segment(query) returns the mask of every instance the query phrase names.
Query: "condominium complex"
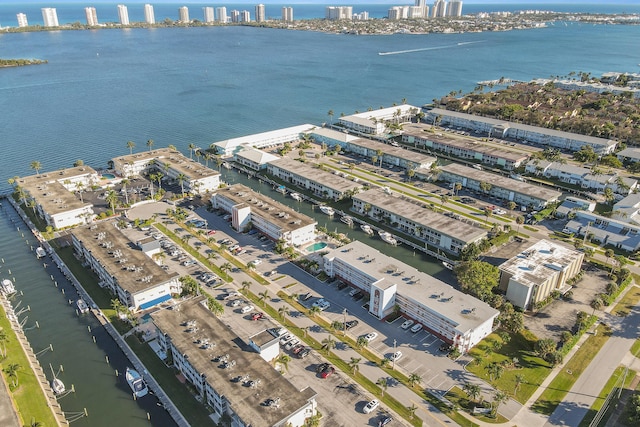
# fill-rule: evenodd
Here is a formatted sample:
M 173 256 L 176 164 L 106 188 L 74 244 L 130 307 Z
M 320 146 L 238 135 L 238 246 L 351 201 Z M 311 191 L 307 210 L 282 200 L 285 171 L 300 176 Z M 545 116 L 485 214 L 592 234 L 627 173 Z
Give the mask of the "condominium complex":
M 399 125 L 410 121 L 414 116 L 420 112 L 419 108 L 411 105 L 403 104 L 403 105 L 363 112 L 339 118 L 339 125 L 359 133 L 378 135 L 389 132 L 389 125 Z
M 354 195 L 352 199 L 353 203 L 352 209 L 361 215 L 365 215 L 397 229 L 401 232 L 419 239 L 425 242 L 425 246 L 455 254 L 459 253 L 469 244 L 478 242 L 487 236 L 487 232 L 475 222 L 447 216 L 429 209 L 426 203 L 378 189 L 371 189 Z
M 144 7 L 145 22 L 148 24 L 155 24 L 155 20 L 154 9 L 152 5 L 150 4 L 145 4 Z
M 19 13 L 16 15 L 17 19 L 18 27 L 27 27 L 28 25 L 27 15 L 23 13 Z
M 268 163 L 267 169 L 270 174 L 288 184 L 294 185 L 312 192 L 315 196 L 336 201 L 349 197 L 362 189 L 362 184 L 361 184 L 337 174 L 322 170 L 310 164 L 287 158 L 283 158 Z
M 96 26 L 98 25 L 98 21 L 97 14 L 95 7 L 85 7 L 85 11 L 86 21 L 88 26 Z
M 443 0 L 435 0 L 432 9 L 432 14 L 431 16 L 435 18 L 440 17 L 445 17 L 447 12 L 447 2 Z
M 251 147 L 260 149 L 278 146 L 287 143 L 292 143 L 300 140 L 303 134 L 310 132 L 318 126 L 309 124 L 305 124 L 292 127 L 275 130 L 221 141 L 211 144 L 210 148 L 214 149 L 216 153 L 225 156 L 232 156 L 237 152 L 247 147 Z
M 122 25 L 128 25 L 130 24 L 128 12 L 128 9 L 126 5 L 117 5 L 118 14 L 119 18 L 119 23 Z
M 240 12 L 240 22 L 251 22 L 250 13 L 248 10 L 244 10 Z
M 43 22 L 45 27 L 55 27 L 59 26 L 57 12 L 55 8 L 42 8 L 41 10 L 43 18 Z
M 265 8 L 264 4 L 259 4 L 255 6 L 255 18 L 256 22 L 264 22 L 265 20 Z
M 204 296 L 180 302 L 173 310 L 159 310 L 150 315 L 158 331 L 158 341 L 163 353 L 171 358 L 174 368 L 180 372 L 198 400 L 211 409 L 213 422 L 217 424 L 224 417 L 228 419 L 228 425 L 239 427 L 243 426 L 260 427 L 302 427 L 306 420 L 317 413 L 316 392 L 308 386 L 300 390 L 291 383 L 268 362 L 264 360 L 246 340 L 236 335 L 208 309 Z
M 499 288 L 506 292 L 506 298 L 516 306 L 526 309 L 533 309 L 536 303 L 542 301 L 555 291 L 564 293 L 571 288 L 566 282 L 579 273 L 584 259 L 584 253 L 547 240 L 541 240 L 499 266 L 501 274 Z
M 165 148 L 112 158 L 114 170 L 117 174 L 128 178 L 143 174 L 159 173 L 162 181 L 171 181 L 182 187 L 186 193 L 200 194 L 216 190 L 220 184 L 220 173 L 186 157 L 176 150 Z
M 252 226 L 274 240 L 283 240 L 289 245 L 298 246 L 315 240 L 316 236 L 315 226 L 317 222 L 313 219 L 299 212 L 260 193 L 254 191 L 250 188 L 241 184 L 235 184 L 218 190 L 213 196 L 211 201 L 214 208 L 221 209 L 230 214 L 232 227 L 236 230 L 243 231 Z
M 451 0 L 449 3 L 447 10 L 447 16 L 451 16 L 456 17 L 462 16 L 462 10 L 463 2 L 460 0 Z
M 55 229 L 61 229 L 91 222 L 94 217 L 93 204 L 83 201 L 82 192 L 89 189 L 100 182 L 100 176 L 93 168 L 86 166 L 82 166 L 51 172 L 43 173 L 18 179 L 15 183 L 20 186 L 26 200 L 32 202 L 34 208 L 38 214 L 47 224 Z
M 227 11 L 226 7 L 217 7 L 216 10 L 217 17 L 217 21 L 221 23 L 227 23 L 228 21 Z
M 206 23 L 211 23 L 215 21 L 214 11 L 214 7 L 203 7 L 204 21 Z
M 591 146 L 596 153 L 603 155 L 613 153 L 618 143 L 613 140 L 555 130 L 546 128 L 505 121 L 503 120 L 441 109 L 434 108 L 426 110 L 425 122 L 460 128 L 471 131 L 477 131 L 490 137 L 510 139 L 573 151 L 577 151 L 584 146 Z
M 236 23 L 240 22 L 240 12 L 237 10 L 235 9 L 230 12 L 230 20 L 232 23 Z
M 428 17 L 428 7 L 412 6 L 394 6 L 389 9 L 388 14 L 388 20 L 414 19 L 422 19 Z
M 293 17 L 293 8 L 291 7 L 282 7 L 282 14 L 281 18 L 283 22 L 293 22 L 294 18 Z
M 190 22 L 189 16 L 189 12 L 188 7 L 184 6 L 183 6 L 179 8 L 179 21 L 183 23 L 187 23 Z
M 73 246 L 78 257 L 84 262 L 97 274 L 100 286 L 107 289 L 114 295 L 126 306 L 133 310 L 143 310 L 157 305 L 170 299 L 174 295 L 181 294 L 181 285 L 178 273 L 166 271 L 149 256 L 142 251 L 139 242 L 133 242 L 118 229 L 116 221 L 102 221 L 89 225 L 75 228 L 72 233 Z
M 398 260 L 388 256 L 358 241 L 354 242 L 333 250 L 323 257 L 323 268 L 328 276 L 337 278 L 362 290 L 368 294 L 368 312 L 380 320 L 393 313 L 397 305 L 403 314 L 421 324 L 431 332 L 456 347 L 462 352 L 466 352 L 492 332 L 493 324 L 499 312 L 480 300 L 456 290 L 449 285 Z
M 353 10 L 352 6 L 329 6 L 325 8 L 325 19 L 332 20 L 352 20 Z
M 369 161 L 378 165 L 385 164 L 401 168 L 405 170 L 413 170 L 415 171 L 429 169 L 437 160 L 435 157 L 407 150 L 407 149 L 364 138 L 358 138 L 347 143 L 344 150 L 364 157 Z

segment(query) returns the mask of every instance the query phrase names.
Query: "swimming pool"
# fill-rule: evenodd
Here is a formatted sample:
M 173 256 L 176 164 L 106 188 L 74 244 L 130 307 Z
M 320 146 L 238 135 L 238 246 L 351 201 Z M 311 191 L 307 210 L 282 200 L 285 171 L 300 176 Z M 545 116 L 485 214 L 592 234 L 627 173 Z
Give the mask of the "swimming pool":
M 327 245 L 327 243 L 321 242 L 317 242 L 319 243 L 314 243 L 314 244 L 307 247 L 306 250 L 309 252 L 314 252 L 322 249 L 326 247 Z
M 108 173 L 103 173 L 102 176 L 103 178 L 108 179 L 114 179 L 116 178 L 114 174 Z

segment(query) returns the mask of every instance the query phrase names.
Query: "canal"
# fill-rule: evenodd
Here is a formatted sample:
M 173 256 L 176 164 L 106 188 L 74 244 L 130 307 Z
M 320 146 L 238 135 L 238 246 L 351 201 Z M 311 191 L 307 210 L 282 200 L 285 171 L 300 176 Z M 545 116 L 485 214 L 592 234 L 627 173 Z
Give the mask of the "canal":
M 146 426 L 175 426 L 174 422 L 164 409 L 160 407 L 156 396 L 148 395 L 134 402 L 131 391 L 122 374 L 130 364 L 120 349 L 94 317 L 89 314 L 78 316 L 74 305 L 69 305 L 69 300 L 76 301 L 77 292 L 52 263 L 49 257 L 38 260 L 32 250 L 37 246 L 36 240 L 8 202 L 3 201 L 0 210 L 0 258 L 0 277 L 14 280 L 17 293 L 11 300 L 28 339 L 38 359 L 48 378 L 53 378 L 50 365 L 69 390 L 73 387 L 75 391 L 58 399 L 68 420 L 76 419 L 71 425 L 98 427 L 120 425 L 129 427 Z M 89 417 L 81 416 L 85 408 Z

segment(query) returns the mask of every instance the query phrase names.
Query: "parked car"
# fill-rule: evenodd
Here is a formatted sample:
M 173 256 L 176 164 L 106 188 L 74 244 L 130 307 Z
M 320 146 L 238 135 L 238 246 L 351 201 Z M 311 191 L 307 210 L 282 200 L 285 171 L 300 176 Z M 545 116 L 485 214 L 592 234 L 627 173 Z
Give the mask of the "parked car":
M 302 351 L 305 347 L 303 346 L 305 345 L 299 344 L 294 347 L 293 346 L 292 351 L 291 349 L 292 354 L 296 355 Z
M 216 230 L 212 230 L 214 229 L 210 230 L 207 233 L 207 235 L 211 236 L 212 235 L 216 234 Z
M 382 427 L 387 425 L 388 424 L 392 421 L 392 417 L 391 416 L 383 415 L 378 422 L 378 427 Z
M 328 363 L 322 363 L 316 366 L 316 372 L 319 373 L 323 371 L 331 365 Z
M 395 351 L 397 352 L 393 353 L 390 359 L 392 361 L 398 361 L 402 356 L 402 352 L 400 351 Z
M 373 412 L 379 405 L 379 401 L 376 399 L 374 399 L 367 403 L 363 409 L 364 413 L 368 414 L 369 413 Z
M 256 266 L 262 263 L 262 260 L 260 259 L 256 259 L 252 261 L 251 260 L 251 265 L 252 263 L 255 267 Z
M 193 259 L 189 259 L 182 262 L 182 265 L 186 267 L 190 266 L 198 264 L 197 263 L 197 261 Z
M 230 305 L 232 306 L 230 307 L 237 307 L 243 303 L 244 301 L 242 299 L 239 299 L 232 301 Z
M 289 351 L 291 350 L 301 342 L 296 338 L 295 338 L 285 344 L 285 350 Z
M 253 305 L 247 305 L 241 309 L 241 313 L 244 314 L 245 314 L 255 309 Z
M 339 289 L 337 290 L 342 290 L 348 286 L 346 283 L 342 282 L 340 282 L 337 287 Z
M 310 350 L 307 348 L 305 348 L 297 354 L 297 357 L 301 359 L 305 357 L 309 354 L 310 354 Z
M 319 298 L 319 299 L 315 301 L 312 305 L 312 306 L 317 307 L 326 302 L 323 298 Z
M 314 296 L 310 293 L 312 292 L 308 292 L 305 294 L 300 295 L 300 299 L 303 301 L 306 301 L 313 297 Z
M 253 313 L 251 318 L 255 321 L 258 320 L 262 319 L 264 318 L 264 314 L 260 312 L 256 312 L 258 313 Z
M 345 323 L 345 329 L 348 330 L 353 328 L 359 324 L 359 321 L 357 320 L 350 320 Z
M 423 329 L 423 325 L 418 323 L 411 328 L 411 332 L 416 333 Z
M 414 323 L 414 321 L 410 319 L 408 319 L 402 323 L 401 328 L 406 330 L 407 329 L 411 327 Z
M 332 375 L 335 371 L 335 368 L 332 366 L 328 366 L 320 373 L 321 378 L 327 378 Z
M 379 335 L 375 332 L 370 332 L 363 337 L 369 342 L 373 341 Z
M 294 337 L 291 333 L 287 333 L 287 334 L 281 337 L 280 341 L 279 341 L 282 346 L 286 345 L 289 341 L 293 339 Z
M 324 301 L 324 302 L 318 305 L 317 307 L 322 311 L 323 311 L 329 308 L 330 307 L 330 303 L 328 301 Z
M 352 297 L 356 295 L 359 291 L 359 289 L 358 288 L 354 288 L 349 292 L 349 296 Z

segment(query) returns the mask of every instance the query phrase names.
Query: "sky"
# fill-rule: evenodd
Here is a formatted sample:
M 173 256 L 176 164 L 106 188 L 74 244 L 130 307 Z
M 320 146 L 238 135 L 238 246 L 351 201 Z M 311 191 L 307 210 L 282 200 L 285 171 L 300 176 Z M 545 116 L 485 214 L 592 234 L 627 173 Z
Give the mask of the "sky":
M 15 0 L 0 0 L 7 3 L 36 4 L 50 3 L 51 5 L 66 3 L 81 3 L 85 4 L 116 3 L 130 4 L 149 3 L 170 3 L 175 4 L 179 3 L 184 4 L 194 3 L 231 4 L 290 4 L 292 5 L 299 4 L 346 5 L 369 4 L 383 4 L 406 5 L 414 4 L 414 0 L 295 0 L 291 1 L 283 0 L 111 0 L 23 0 L 19 2 Z M 515 0 L 511 1 L 505 0 L 463 0 L 463 4 L 516 4 L 520 3 L 529 5 L 534 4 L 576 4 L 599 3 L 604 0 Z M 636 4 L 639 0 L 605 0 L 613 4 Z M 433 0 L 427 0 L 428 5 L 433 4 Z

